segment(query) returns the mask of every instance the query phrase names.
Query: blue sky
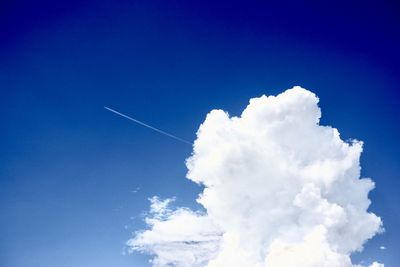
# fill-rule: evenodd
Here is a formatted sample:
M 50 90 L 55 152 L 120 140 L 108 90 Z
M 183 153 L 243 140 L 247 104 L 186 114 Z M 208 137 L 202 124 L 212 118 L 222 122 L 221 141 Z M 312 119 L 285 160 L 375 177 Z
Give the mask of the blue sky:
M 0 191 L 0 264 L 7 267 L 38 266 L 146 266 L 147 257 L 140 255 L 120 255 L 132 231 L 142 228 L 141 213 L 148 209 L 148 197 L 155 195 L 166 197 L 176 196 L 179 205 L 194 206 L 200 188 L 185 179 L 186 168 L 183 161 L 192 153 L 190 147 L 127 121 L 103 109 L 108 106 L 188 140 L 194 140 L 197 128 L 211 108 L 221 108 L 234 115 L 240 114 L 250 98 L 266 94 L 275 94 L 299 84 L 319 95 L 323 123 L 338 128 L 344 139 L 353 138 L 365 141 L 361 162 L 362 174 L 376 181 L 376 188 L 370 195 L 372 202 L 370 210 L 382 217 L 386 231 L 369 242 L 363 253 L 353 256 L 358 260 L 376 259 L 391 267 L 400 262 L 397 250 L 400 234 L 399 159 L 399 141 L 400 21 L 399 7 L 392 1 L 362 1 L 350 3 L 290 2 L 279 3 L 259 1 L 230 2 L 146 1 L 39 1 L 6 1 L 0 5 L 0 61 L 1 117 Z

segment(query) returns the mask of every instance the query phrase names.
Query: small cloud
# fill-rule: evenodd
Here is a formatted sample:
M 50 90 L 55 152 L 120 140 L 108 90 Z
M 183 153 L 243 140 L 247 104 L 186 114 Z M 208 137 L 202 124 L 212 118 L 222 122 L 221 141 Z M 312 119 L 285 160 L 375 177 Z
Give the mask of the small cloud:
M 134 188 L 136 189 L 131 190 L 131 193 L 135 193 L 134 194 L 138 192 L 141 188 L 139 187 Z
M 118 212 L 125 208 L 125 205 L 120 205 L 112 210 L 115 212 Z
M 380 248 L 379 246 L 380 250 L 385 250 L 387 248 L 384 246 L 380 246 Z

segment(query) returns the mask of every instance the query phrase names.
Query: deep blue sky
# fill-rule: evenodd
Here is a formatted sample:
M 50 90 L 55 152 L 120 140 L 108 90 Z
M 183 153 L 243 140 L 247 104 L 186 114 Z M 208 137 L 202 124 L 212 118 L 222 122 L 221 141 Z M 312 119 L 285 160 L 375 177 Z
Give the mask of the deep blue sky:
M 400 264 L 398 249 L 400 238 L 399 178 L 400 94 L 400 7 L 393 1 L 354 1 L 350 3 L 331 1 L 268 2 L 164 1 L 6 1 L 0 2 L 0 88 L 1 92 L 0 175 L 0 265 L 6 267 L 28 267 L 146 266 L 146 257 L 138 255 L 123 256 L 124 243 L 134 231 L 143 226 L 140 214 L 148 208 L 147 198 L 156 194 L 166 197 L 177 196 L 177 204 L 192 206 L 200 188 L 184 179 L 186 169 L 183 161 L 190 155 L 190 147 L 129 122 L 103 109 L 106 105 L 189 140 L 193 140 L 197 129 L 208 111 L 214 108 L 222 108 L 237 116 L 246 105 L 249 98 L 266 94 L 275 94 L 295 85 L 300 85 L 315 92 L 321 98 L 322 122 L 338 128 L 344 139 L 357 138 L 365 142 L 362 164 L 363 175 L 373 178 L 377 187 L 371 194 L 371 210 L 383 218 L 386 232 L 369 242 L 364 252 L 354 256 L 355 261 L 376 259 L 394 267 Z M 382 244 L 387 250 L 378 250 Z

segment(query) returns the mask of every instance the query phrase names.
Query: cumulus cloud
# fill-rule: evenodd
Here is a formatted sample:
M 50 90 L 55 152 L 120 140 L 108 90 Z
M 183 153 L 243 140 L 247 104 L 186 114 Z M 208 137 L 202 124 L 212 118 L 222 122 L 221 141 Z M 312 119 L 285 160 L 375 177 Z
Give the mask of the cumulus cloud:
M 375 187 L 370 178 L 361 178 L 359 161 L 362 148 L 362 141 L 343 142 L 337 129 L 319 124 L 321 112 L 318 106 L 318 96 L 300 87 L 295 87 L 275 96 L 264 96 L 253 98 L 239 117 L 231 116 L 223 110 L 212 110 L 199 128 L 191 157 L 186 162 L 188 169 L 187 178 L 205 187 L 196 201 L 204 207 L 205 212 L 192 211 L 186 208 L 171 208 L 171 200 L 152 198 L 150 212 L 146 220 L 148 229 L 137 232 L 128 244 L 133 251 L 145 252 L 154 256 L 152 266 L 247 267 L 345 267 L 360 266 L 352 263 L 350 257 L 351 253 L 362 250 L 363 244 L 382 230 L 382 220 L 367 209 L 370 204 L 367 193 Z M 381 263 L 373 262 L 371 267 L 383 267 Z

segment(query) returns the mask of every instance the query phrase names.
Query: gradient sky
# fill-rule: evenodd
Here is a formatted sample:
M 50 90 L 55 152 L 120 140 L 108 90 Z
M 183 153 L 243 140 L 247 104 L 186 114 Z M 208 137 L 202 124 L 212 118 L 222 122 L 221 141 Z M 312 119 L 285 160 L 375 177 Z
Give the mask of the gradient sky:
M 376 182 L 376 188 L 370 195 L 372 202 L 370 210 L 382 217 L 386 231 L 369 242 L 363 252 L 353 255 L 354 262 L 377 260 L 389 267 L 399 266 L 400 218 L 400 157 L 399 152 L 400 118 L 400 7 L 393 1 L 361 1 L 337 2 L 307 1 L 291 2 L 245 1 L 241 2 L 191 1 L 17 1 L 0 2 L 0 88 L 1 92 L 0 173 L 0 265 L 6 267 L 27 267 L 148 266 L 146 256 L 136 254 L 123 256 L 124 244 L 134 231 L 143 227 L 142 215 L 148 208 L 148 198 L 154 195 L 165 197 L 177 196 L 177 205 L 196 207 L 195 198 L 201 188 L 185 179 L 186 168 L 183 161 L 191 154 L 191 147 L 133 123 L 105 110 L 102 106 L 108 106 L 188 140 L 194 140 L 197 128 L 211 109 L 220 108 L 238 116 L 250 98 L 266 94 L 276 94 L 298 84 L 320 96 L 323 124 L 338 127 L 343 139 L 356 138 L 365 142 L 361 163 L 363 176 L 370 177 Z

